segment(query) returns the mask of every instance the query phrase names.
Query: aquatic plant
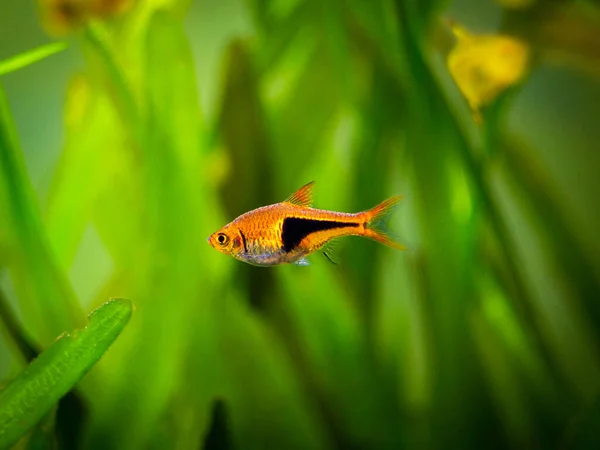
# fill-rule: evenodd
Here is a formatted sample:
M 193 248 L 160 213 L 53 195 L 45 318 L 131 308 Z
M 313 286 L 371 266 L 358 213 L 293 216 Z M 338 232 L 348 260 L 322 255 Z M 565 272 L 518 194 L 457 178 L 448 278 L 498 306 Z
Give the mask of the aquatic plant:
M 597 122 L 600 112 L 600 12 L 595 2 L 502 2 L 473 9 L 437 1 L 336 2 L 279 0 L 271 2 L 40 0 L 40 22 L 59 43 L 29 53 L 30 42 L 0 40 L 0 304 L 4 334 L 0 342 L 0 375 L 8 384 L 0 394 L 9 397 L 28 370 L 39 370 L 49 356 L 62 357 L 60 335 L 85 328 L 85 315 L 115 296 L 129 299 L 136 309 L 111 348 L 97 348 L 91 361 L 63 360 L 69 368 L 85 363 L 86 376 L 81 369 L 40 406 L 23 413 L 19 446 L 42 446 L 55 440 L 65 448 L 364 448 L 553 448 L 566 444 L 588 449 L 598 445 L 600 374 L 600 287 Z M 255 268 L 216 252 L 205 242 L 210 233 L 247 210 L 277 202 L 310 180 L 316 180 L 315 205 L 329 210 L 360 211 L 396 194 L 405 197 L 389 225 L 408 250 L 402 253 L 358 239 L 343 240 L 339 266 L 317 257 L 310 267 Z M 31 16 L 26 2 L 14 2 L 0 18 L 0 29 Z M 64 104 L 57 106 L 42 93 L 59 91 L 68 80 Z M 50 405 L 75 383 L 69 395 Z M 37 392 L 29 386 L 32 406 Z

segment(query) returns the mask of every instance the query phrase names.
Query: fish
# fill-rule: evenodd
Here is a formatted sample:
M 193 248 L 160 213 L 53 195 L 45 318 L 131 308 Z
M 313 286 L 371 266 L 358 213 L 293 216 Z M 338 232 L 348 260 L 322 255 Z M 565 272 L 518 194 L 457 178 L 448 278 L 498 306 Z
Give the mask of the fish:
M 240 261 L 256 266 L 275 266 L 284 264 L 309 265 L 308 256 L 320 250 L 332 262 L 337 263 L 334 248 L 334 239 L 346 236 L 358 236 L 370 239 L 397 250 L 402 250 L 406 248 L 387 232 L 382 223 L 402 198 L 402 196 L 394 196 L 368 210 L 356 213 L 346 213 L 313 208 L 313 188 L 315 181 L 310 181 L 281 202 L 252 210 L 241 215 L 209 236 L 206 241 L 215 249 Z

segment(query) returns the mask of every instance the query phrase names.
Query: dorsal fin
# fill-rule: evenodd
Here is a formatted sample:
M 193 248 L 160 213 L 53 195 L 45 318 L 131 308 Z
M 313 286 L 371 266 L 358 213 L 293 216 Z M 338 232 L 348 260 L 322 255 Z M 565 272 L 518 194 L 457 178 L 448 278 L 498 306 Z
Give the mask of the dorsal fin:
M 301 206 L 308 207 L 312 206 L 312 189 L 315 182 L 311 181 L 303 186 L 283 201 L 290 203 Z

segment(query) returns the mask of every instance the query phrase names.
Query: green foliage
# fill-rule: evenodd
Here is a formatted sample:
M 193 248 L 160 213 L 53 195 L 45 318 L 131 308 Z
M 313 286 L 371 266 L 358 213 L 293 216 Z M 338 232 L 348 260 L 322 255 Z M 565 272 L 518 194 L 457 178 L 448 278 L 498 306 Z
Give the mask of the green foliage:
M 106 303 L 91 313 L 88 324 L 84 329 L 65 334 L 60 337 L 0 392 L 0 448 L 7 448 L 13 444 L 41 419 L 90 369 L 101 357 L 119 335 L 129 320 L 132 310 L 132 302 L 122 299 L 115 299 Z
M 24 53 L 15 56 L 5 60 L 0 61 L 0 76 L 13 72 L 36 62 L 42 59 L 64 50 L 66 47 L 66 43 L 62 42 L 55 42 L 57 43 L 48 44 Z
M 6 251 L 13 282 L 28 320 L 35 326 L 31 331 L 34 336 L 46 343 L 65 330 L 82 323 L 81 309 L 75 299 L 64 273 L 56 265 L 45 234 L 34 192 L 25 172 L 24 164 L 4 92 L 0 85 L 0 206 L 4 213 L 0 235 L 3 239 L 2 246 Z
M 600 256 L 598 195 L 600 90 L 597 47 L 600 11 L 592 2 L 526 2 L 505 2 L 499 27 L 460 22 L 466 28 L 521 40 L 532 56 L 517 85 L 501 86 L 492 77 L 476 123 L 445 62 L 454 41 L 446 18 L 468 21 L 482 12 L 499 13 L 499 6 L 466 7 L 463 2 L 275 0 L 271 1 L 126 1 L 123 9 L 77 25 L 76 45 L 52 59 L 73 57 L 64 107 L 62 149 L 43 172 L 52 176 L 47 190 L 29 163 L 59 144 L 24 145 L 36 118 L 24 122 L 20 108 L 27 96 L 9 83 L 36 66 L 2 77 L 15 118 L 2 91 L 0 101 L 0 285 L 9 301 L 0 303 L 13 363 L 0 367 L 9 377 L 21 371 L 32 349 L 50 348 L 57 334 L 82 326 L 85 310 L 115 296 L 130 298 L 137 306 L 134 320 L 76 388 L 87 411 L 73 445 L 82 448 L 235 448 L 318 449 L 341 448 L 552 448 L 560 445 L 593 446 L 600 393 Z M 405 196 L 389 225 L 408 251 L 396 251 L 366 240 L 348 238 L 342 244 L 339 267 L 314 254 L 309 267 L 256 268 L 228 258 L 207 245 L 206 237 L 242 212 L 283 199 L 310 180 L 315 180 L 315 207 L 351 212 L 368 209 L 392 195 Z M 458 72 L 482 81 L 502 58 L 502 52 L 490 63 L 487 53 L 505 43 L 475 38 L 480 52 L 465 51 Z M 62 404 L 33 430 L 28 445 L 42 447 L 69 427 L 68 406 Z M 61 22 L 54 29 L 72 29 Z

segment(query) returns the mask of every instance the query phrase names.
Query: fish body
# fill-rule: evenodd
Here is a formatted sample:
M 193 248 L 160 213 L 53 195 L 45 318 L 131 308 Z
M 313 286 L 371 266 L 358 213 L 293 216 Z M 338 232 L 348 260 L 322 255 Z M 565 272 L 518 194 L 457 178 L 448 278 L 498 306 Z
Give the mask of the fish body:
M 271 266 L 289 263 L 307 265 L 306 256 L 323 249 L 326 256 L 331 260 L 329 244 L 333 239 L 352 235 L 366 237 L 397 249 L 403 249 L 402 245 L 393 240 L 379 225 L 382 218 L 397 204 L 401 197 L 392 197 L 370 210 L 357 213 L 345 213 L 312 208 L 312 189 L 314 182 L 310 182 L 282 202 L 262 207 L 243 214 L 210 236 L 207 241 L 217 250 L 249 264 L 260 266 Z

